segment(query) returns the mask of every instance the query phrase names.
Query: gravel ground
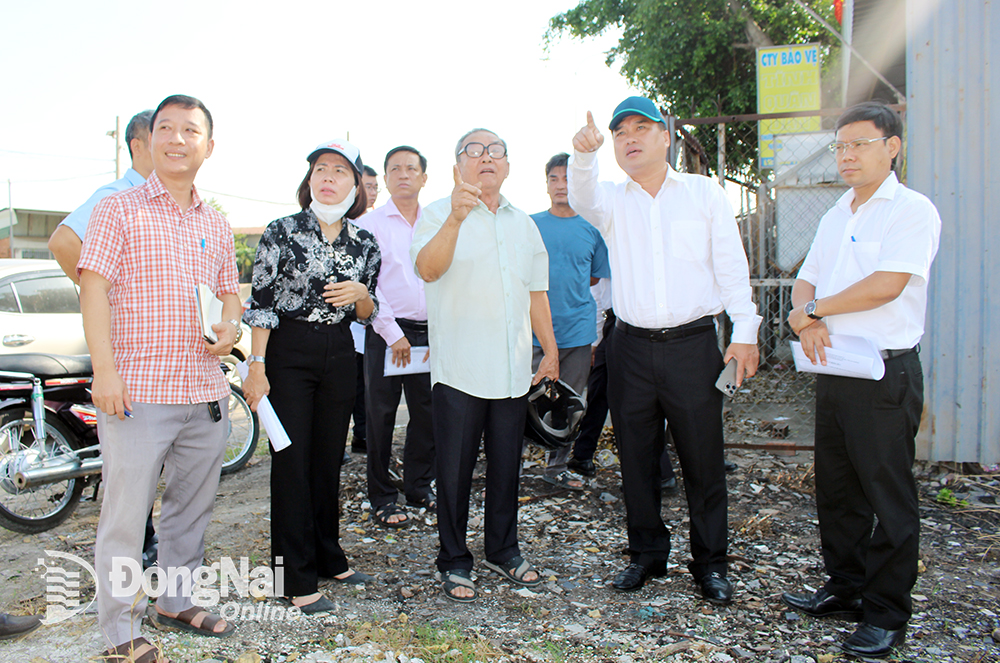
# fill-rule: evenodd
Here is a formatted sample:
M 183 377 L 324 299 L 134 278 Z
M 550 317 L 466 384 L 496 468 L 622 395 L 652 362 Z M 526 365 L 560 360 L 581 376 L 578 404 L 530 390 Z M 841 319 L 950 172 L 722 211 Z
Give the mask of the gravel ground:
M 610 591 L 609 581 L 626 562 L 624 512 L 617 464 L 601 469 L 582 492 L 559 492 L 540 480 L 540 452 L 528 451 L 522 483 L 519 529 L 523 552 L 547 580 L 537 589 L 517 588 L 477 565 L 480 599 L 471 605 L 445 601 L 433 576 L 437 543 L 434 515 L 422 511 L 405 530 L 383 530 L 370 520 L 365 496 L 363 455 L 344 468 L 342 498 L 342 541 L 354 568 L 376 575 L 377 581 L 361 590 L 333 583 L 321 587 L 338 606 L 332 614 L 289 621 L 266 619 L 277 602 L 241 599 L 236 635 L 223 641 L 145 628 L 146 637 L 155 638 L 173 661 L 267 662 L 378 661 L 405 663 L 440 661 L 670 661 L 827 663 L 844 659 L 836 645 L 854 629 L 847 622 L 813 620 L 785 609 L 778 598 L 785 591 L 819 587 L 823 580 L 813 489 L 811 453 L 779 456 L 760 451 L 732 450 L 727 453 L 740 469 L 729 477 L 731 577 L 737 586 L 733 604 L 721 608 L 702 601 L 686 570 L 688 521 L 683 492 L 663 498 L 663 515 L 674 534 L 669 574 L 628 595 Z M 1000 506 L 1000 474 L 957 475 L 938 465 L 918 467 L 922 518 L 921 563 L 908 639 L 892 661 L 1000 661 Z M 45 581 L 36 562 L 49 549 L 92 559 L 98 504 L 87 501 L 57 530 L 32 537 L 0 530 L 3 571 L 0 607 L 17 614 L 45 610 Z M 247 469 L 223 479 L 208 536 L 207 559 L 247 556 L 252 566 L 268 560 L 268 456 L 258 454 Z M 0 643 L 0 661 L 75 662 L 94 660 L 102 648 L 94 614 L 84 614 L 43 628 L 20 640 Z M 470 548 L 481 555 L 483 479 L 475 480 L 470 526 Z M 94 589 L 85 582 L 81 593 L 88 600 Z

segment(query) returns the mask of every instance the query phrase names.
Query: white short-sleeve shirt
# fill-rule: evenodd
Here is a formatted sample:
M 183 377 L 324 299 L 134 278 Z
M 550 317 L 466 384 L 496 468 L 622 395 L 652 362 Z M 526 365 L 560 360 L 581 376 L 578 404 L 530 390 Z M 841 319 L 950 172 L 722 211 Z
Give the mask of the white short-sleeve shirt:
M 892 171 L 871 198 L 852 212 L 851 207 L 855 194 L 852 188 L 822 217 L 815 239 L 797 277 L 816 286 L 816 299 L 834 295 L 877 271 L 912 274 L 904 290 L 895 300 L 872 310 L 824 317 L 830 333 L 867 337 L 881 349 L 904 349 L 913 347 L 920 341 L 924 328 L 929 270 L 938 249 L 941 225 L 940 217 L 933 203 L 925 196 L 909 189 L 899 182 Z
M 530 217 L 502 197 L 495 215 L 480 201 L 461 225 L 451 266 L 439 279 L 425 284 L 432 384 L 442 383 L 475 397 L 488 399 L 515 398 L 527 393 L 531 381 L 532 333 L 530 321 L 530 292 L 548 290 L 548 256 L 538 229 Z M 451 212 L 451 200 L 450 196 L 428 205 L 415 228 L 410 254 L 415 264 L 418 253 L 438 232 Z

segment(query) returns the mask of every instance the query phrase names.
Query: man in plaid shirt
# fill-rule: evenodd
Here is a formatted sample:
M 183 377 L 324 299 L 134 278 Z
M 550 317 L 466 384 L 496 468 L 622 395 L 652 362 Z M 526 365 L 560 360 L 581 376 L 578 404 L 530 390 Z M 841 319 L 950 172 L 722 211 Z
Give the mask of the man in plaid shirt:
M 131 654 L 138 661 L 160 661 L 157 649 L 138 634 L 146 600 L 135 601 L 145 517 L 154 499 L 162 466 L 166 485 L 161 504 L 159 563 L 168 581 L 152 615 L 161 624 L 213 637 L 229 635 L 235 627 L 192 604 L 190 573 L 203 563 L 204 535 L 213 507 L 227 435 L 229 388 L 219 364 L 238 338 L 240 306 L 232 229 L 223 216 L 201 200 L 193 184 L 197 171 L 213 149 L 211 115 L 200 100 L 177 94 L 164 100 L 152 116 L 150 142 L 154 171 L 144 184 L 103 199 L 94 209 L 78 266 L 84 327 L 94 369 L 93 394 L 104 461 L 104 496 L 97 536 L 95 565 L 100 585 L 98 596 L 99 625 L 108 645 L 106 656 Z M 223 303 L 223 321 L 212 326 L 218 337 L 216 344 L 204 341 L 194 296 L 198 284 L 207 284 Z

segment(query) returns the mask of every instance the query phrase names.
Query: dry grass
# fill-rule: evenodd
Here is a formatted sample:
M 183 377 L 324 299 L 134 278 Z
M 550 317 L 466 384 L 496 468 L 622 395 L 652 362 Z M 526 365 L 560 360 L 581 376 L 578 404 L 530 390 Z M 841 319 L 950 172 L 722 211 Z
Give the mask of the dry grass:
M 346 625 L 342 632 L 352 645 L 360 645 L 366 642 L 377 643 L 382 649 L 391 648 L 397 655 L 404 653 L 411 657 L 419 657 L 428 662 L 460 663 L 495 659 L 504 655 L 493 643 L 479 635 L 471 634 L 457 624 L 446 624 L 438 626 L 428 624 L 416 626 L 409 624 L 408 616 L 404 613 L 393 619 L 379 621 L 353 622 Z

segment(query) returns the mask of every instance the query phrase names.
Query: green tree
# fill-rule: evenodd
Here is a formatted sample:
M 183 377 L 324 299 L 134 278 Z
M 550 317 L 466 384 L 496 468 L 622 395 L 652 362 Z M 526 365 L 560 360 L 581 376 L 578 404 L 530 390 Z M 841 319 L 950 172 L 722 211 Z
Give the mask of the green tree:
M 252 276 L 252 272 L 256 249 L 247 244 L 247 235 L 243 234 L 234 234 L 235 250 L 237 266 L 239 271 L 239 279 L 241 283 L 247 283 L 251 282 Z
M 820 42 L 823 61 L 829 64 L 835 51 L 829 44 L 836 40 L 791 0 L 584 0 L 574 8 L 552 18 L 545 37 L 547 45 L 563 33 L 581 39 L 599 35 L 610 29 L 621 29 L 619 43 L 605 54 L 608 67 L 618 63 L 622 74 L 632 84 L 671 113 L 680 117 L 703 117 L 756 113 L 756 82 L 755 47 Z M 747 174 L 756 152 L 756 126 L 751 130 L 729 126 L 727 130 L 727 149 L 730 165 Z M 702 125 L 695 134 L 703 145 L 714 145 L 716 127 Z M 817 12 L 832 21 L 832 3 L 826 2 Z
M 252 278 L 252 270 L 256 249 L 247 244 L 247 236 L 244 234 L 234 234 L 234 240 L 236 260 L 239 273 L 239 281 L 242 283 L 249 283 Z M 220 202 L 213 197 L 204 201 L 210 206 L 220 212 L 223 216 L 227 216 L 227 213 Z

